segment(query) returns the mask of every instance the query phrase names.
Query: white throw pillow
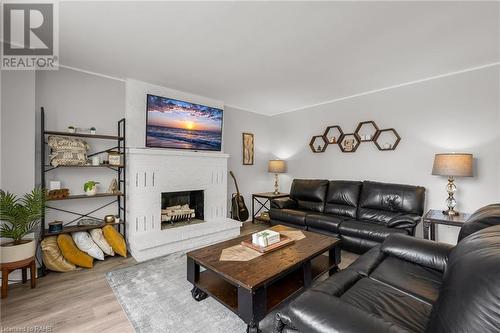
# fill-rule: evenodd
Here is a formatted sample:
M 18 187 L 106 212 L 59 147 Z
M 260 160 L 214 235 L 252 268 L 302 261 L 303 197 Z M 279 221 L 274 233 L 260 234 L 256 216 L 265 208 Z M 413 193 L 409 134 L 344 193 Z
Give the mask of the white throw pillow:
M 82 251 L 86 253 L 92 257 L 100 260 L 104 260 L 104 253 L 99 247 L 92 239 L 89 233 L 84 231 L 76 232 L 72 233 L 72 237 L 77 247 Z
M 90 230 L 90 234 L 93 240 L 105 254 L 112 256 L 116 255 L 115 254 L 112 248 L 106 240 L 103 235 L 102 229 L 99 228 Z

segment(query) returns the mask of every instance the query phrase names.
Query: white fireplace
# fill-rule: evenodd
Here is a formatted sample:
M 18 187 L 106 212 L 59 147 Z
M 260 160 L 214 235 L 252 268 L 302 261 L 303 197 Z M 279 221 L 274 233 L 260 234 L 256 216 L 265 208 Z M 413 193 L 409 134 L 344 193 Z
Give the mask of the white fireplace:
M 130 252 L 136 260 L 141 261 L 175 252 L 186 251 L 233 237 L 239 235 L 241 223 L 237 221 L 227 218 L 227 154 L 202 152 L 183 151 L 137 148 L 128 148 L 127 153 L 127 235 Z M 204 223 L 184 224 L 174 228 L 162 229 L 162 193 L 188 191 L 203 191 L 203 215 Z

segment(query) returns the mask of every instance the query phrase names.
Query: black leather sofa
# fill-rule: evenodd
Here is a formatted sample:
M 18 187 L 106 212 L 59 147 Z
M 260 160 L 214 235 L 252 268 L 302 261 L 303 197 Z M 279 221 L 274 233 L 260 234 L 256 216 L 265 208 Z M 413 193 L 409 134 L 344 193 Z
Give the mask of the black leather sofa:
M 373 247 L 380 244 L 391 234 L 415 235 L 415 226 L 420 222 L 423 211 L 425 196 L 425 187 L 375 182 L 313 180 L 295 179 L 292 183 L 289 198 L 274 199 L 271 203 L 270 216 L 272 225 L 280 224 L 311 231 L 340 237 L 342 241 L 342 248 L 351 252 L 363 253 Z
M 449 333 L 470 332 L 487 333 L 500 332 L 500 203 L 482 208 L 472 215 L 461 230 L 458 244 L 454 247 L 450 245 L 401 235 L 390 235 L 381 246 L 377 246 L 358 258 L 352 265 L 305 292 L 276 313 L 273 329 L 275 333 L 309 333 L 342 332 L 358 333 L 397 332 L 432 332 Z

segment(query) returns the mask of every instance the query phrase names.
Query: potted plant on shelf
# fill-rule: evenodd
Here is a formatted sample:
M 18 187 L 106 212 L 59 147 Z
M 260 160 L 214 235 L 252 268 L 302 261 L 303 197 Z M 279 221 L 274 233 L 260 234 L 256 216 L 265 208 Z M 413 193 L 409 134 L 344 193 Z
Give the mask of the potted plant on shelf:
M 99 182 L 95 182 L 95 181 L 90 180 L 84 183 L 84 190 L 86 194 L 86 195 L 91 196 L 95 195 L 96 193 L 97 184 L 99 184 Z
M 90 133 L 91 135 L 95 135 L 96 133 L 96 128 L 94 127 L 90 127 Z
M 12 239 L 11 240 L 1 244 L 1 263 L 7 263 L 25 260 L 35 256 L 36 248 L 36 239 L 27 239 L 26 235 L 33 232 L 38 226 L 40 222 L 45 204 L 45 191 L 37 187 L 30 193 L 25 194 L 22 198 L 18 198 L 16 195 L 0 190 L 0 219 L 2 223 L 0 226 L 0 237 Z
M 75 133 L 76 131 L 75 127 L 73 126 L 68 126 L 67 131 L 70 133 Z

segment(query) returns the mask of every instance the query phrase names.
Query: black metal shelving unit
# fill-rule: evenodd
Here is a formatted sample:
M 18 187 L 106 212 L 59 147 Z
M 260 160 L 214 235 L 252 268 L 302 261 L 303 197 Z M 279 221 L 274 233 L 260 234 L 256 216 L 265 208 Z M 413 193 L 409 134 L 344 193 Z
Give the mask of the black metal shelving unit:
M 40 163 L 41 183 L 43 188 L 47 188 L 45 178 L 46 173 L 59 168 L 88 168 L 102 168 L 109 169 L 117 173 L 117 177 L 119 194 L 105 193 L 99 193 L 93 196 L 79 195 L 71 195 L 65 198 L 48 200 L 46 207 L 42 215 L 40 233 L 40 241 L 46 237 L 66 233 L 88 230 L 95 228 L 100 228 L 111 223 L 102 223 L 101 225 L 89 226 L 78 226 L 76 224 L 79 219 L 88 217 L 102 220 L 102 217 L 93 216 L 93 214 L 104 208 L 114 204 L 117 204 L 117 214 L 120 218 L 120 223 L 112 223 L 122 235 L 126 238 L 126 153 L 125 127 L 125 117 L 117 122 L 117 135 L 108 135 L 81 133 L 70 133 L 62 131 L 54 131 L 45 129 L 45 112 L 42 106 L 40 121 L 41 125 L 40 138 L 40 143 L 41 154 Z M 103 164 L 97 166 L 91 165 L 67 166 L 59 166 L 55 167 L 47 163 L 46 147 L 47 143 L 46 137 L 50 135 L 108 140 L 111 142 L 115 141 L 116 145 L 106 149 L 88 154 L 89 157 L 111 151 L 118 151 L 123 157 L 123 164 L 118 166 Z M 96 209 L 85 213 L 63 209 L 58 207 L 51 206 L 50 202 L 54 201 L 77 200 L 98 200 L 101 199 L 108 199 L 107 203 L 99 205 Z M 64 223 L 62 232 L 50 233 L 45 227 L 45 210 L 50 209 L 70 214 L 77 217 Z M 45 273 L 45 267 L 42 260 L 40 260 L 42 274 Z

